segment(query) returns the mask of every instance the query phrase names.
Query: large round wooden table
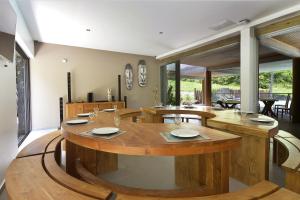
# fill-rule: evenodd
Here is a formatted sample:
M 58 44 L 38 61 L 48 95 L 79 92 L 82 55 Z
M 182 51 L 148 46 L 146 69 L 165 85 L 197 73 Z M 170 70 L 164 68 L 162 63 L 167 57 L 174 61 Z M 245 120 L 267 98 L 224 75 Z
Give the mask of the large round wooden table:
M 141 114 L 140 110 L 128 109 L 120 110 L 121 119 L 120 129 L 127 132 L 111 139 L 105 139 L 95 136 L 90 136 L 82 135 L 81 133 L 97 128 L 114 126 L 113 113 L 107 113 L 103 112 L 99 113 L 97 118 L 91 123 L 80 125 L 72 125 L 62 124 L 63 133 L 66 140 L 66 171 L 71 175 L 76 176 L 80 176 L 76 169 L 76 163 L 79 158 L 81 163 L 89 172 L 95 175 L 110 172 L 118 169 L 118 154 L 129 155 L 152 156 L 175 156 L 175 179 L 176 185 L 181 189 L 175 189 L 171 191 L 156 190 L 149 191 L 138 188 L 133 189 L 120 186 L 117 187 L 113 184 L 107 184 L 114 189 L 122 188 L 123 193 L 126 189 L 130 194 L 130 191 L 138 191 L 154 196 L 187 196 L 206 195 L 229 192 L 229 152 L 239 146 L 241 142 L 242 137 L 195 124 L 182 123 L 179 128 L 191 128 L 205 134 L 210 138 L 209 140 L 185 141 L 173 143 L 167 142 L 159 133 L 168 132 L 176 128 L 174 124 L 152 123 L 137 123 L 130 120 Z

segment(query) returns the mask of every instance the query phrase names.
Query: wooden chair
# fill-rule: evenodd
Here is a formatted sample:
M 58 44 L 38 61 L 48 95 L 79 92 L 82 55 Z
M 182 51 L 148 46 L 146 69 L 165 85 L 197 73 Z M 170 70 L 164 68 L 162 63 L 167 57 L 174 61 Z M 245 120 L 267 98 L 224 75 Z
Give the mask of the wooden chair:
M 281 115 L 282 113 L 282 117 L 283 116 L 283 109 L 288 109 L 289 107 L 289 103 L 291 96 L 290 98 L 290 94 L 289 93 L 286 99 L 286 101 L 284 105 L 275 105 L 274 109 L 277 115 L 278 116 L 279 116 L 278 113 L 279 115 L 279 110 L 281 110 L 282 111 Z
M 290 107 L 284 108 L 286 107 L 281 107 L 277 108 L 277 117 L 278 115 L 278 110 L 281 110 L 281 118 L 283 118 L 283 114 L 288 114 L 291 121 L 292 117 L 292 109 L 291 109 L 293 106 L 293 100 L 291 100 L 291 102 Z

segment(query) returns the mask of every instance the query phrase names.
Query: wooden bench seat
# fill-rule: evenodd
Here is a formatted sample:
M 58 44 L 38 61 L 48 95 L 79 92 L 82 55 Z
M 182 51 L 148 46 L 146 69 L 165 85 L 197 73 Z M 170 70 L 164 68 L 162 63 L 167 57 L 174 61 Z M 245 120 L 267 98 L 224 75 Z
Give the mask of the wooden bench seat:
M 270 194 L 278 190 L 279 188 L 277 185 L 268 181 L 263 181 L 246 189 L 235 192 L 217 195 L 208 196 L 202 197 L 183 197 L 179 198 L 163 197 L 153 197 L 147 196 L 147 193 L 142 193 L 142 190 L 136 189 L 130 189 L 133 191 L 125 191 L 125 189 L 130 190 L 126 187 L 124 187 L 114 184 L 110 184 L 105 181 L 98 178 L 91 173 L 84 169 L 84 168 L 79 162 L 75 165 L 81 178 L 87 182 L 102 187 L 105 185 L 105 187 L 108 187 L 118 194 L 116 200 L 160 200 L 165 199 L 188 200 L 243 200 L 258 199 L 265 196 Z M 129 193 L 136 193 L 136 195 L 132 195 Z M 165 193 L 161 194 L 165 196 Z
M 10 165 L 6 172 L 6 189 L 10 200 L 95 200 L 103 199 L 110 200 L 114 199 L 119 200 L 172 200 L 252 200 L 256 199 L 271 200 L 289 200 L 300 199 L 300 195 L 297 194 L 285 189 L 281 189 L 276 185 L 267 181 L 263 181 L 246 189 L 239 191 L 230 193 L 199 197 L 152 197 L 141 194 L 136 195 L 132 194 L 123 193 L 104 186 L 93 177 L 85 182 L 69 175 L 61 168 L 57 162 L 57 155 L 61 153 L 60 144 L 63 138 L 59 135 L 53 136 L 58 133 L 52 133 L 47 137 L 45 137 L 39 141 L 33 142 L 29 145 L 38 145 L 33 147 L 27 147 L 28 152 L 40 152 L 40 154 L 26 154 L 29 156 L 23 156 L 15 159 Z M 111 190 L 116 193 L 110 193 Z M 42 146 L 45 150 L 42 151 Z M 32 149 L 35 151 L 28 151 Z
M 10 200 L 95 200 L 96 198 L 89 197 L 87 196 L 71 190 L 59 184 L 48 176 L 43 167 L 41 163 L 42 155 L 33 156 L 15 159 L 11 164 L 8 169 L 6 175 L 6 190 Z
M 284 188 L 281 188 L 281 189 L 263 198 L 260 199 L 262 200 L 298 200 L 300 199 L 300 195 Z
M 281 131 L 280 134 L 274 137 L 274 141 L 277 143 L 276 152 L 277 159 L 277 163 L 282 166 L 285 171 L 285 187 L 295 192 L 300 193 L 300 140 L 297 138 L 286 132 Z
M 56 139 L 58 141 L 60 140 L 61 132 L 59 131 L 54 131 L 35 140 L 29 144 L 25 147 L 18 153 L 17 158 L 25 157 L 27 156 L 40 155 L 44 153 L 45 151 L 45 149 L 49 142 Z M 55 150 L 55 143 L 51 143 L 54 145 L 49 146 L 48 150 L 46 151 L 50 152 L 54 152 Z

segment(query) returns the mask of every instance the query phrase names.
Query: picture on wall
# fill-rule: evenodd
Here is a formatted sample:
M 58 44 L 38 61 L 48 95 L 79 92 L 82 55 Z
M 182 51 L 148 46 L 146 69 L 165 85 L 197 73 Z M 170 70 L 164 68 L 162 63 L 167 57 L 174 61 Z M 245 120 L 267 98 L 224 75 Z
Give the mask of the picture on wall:
M 140 60 L 138 64 L 138 83 L 140 87 L 142 87 L 146 86 L 147 82 L 147 68 L 146 64 L 144 60 Z
M 131 90 L 133 86 L 133 69 L 131 65 L 132 64 L 126 64 L 125 68 L 124 77 L 125 75 L 125 80 L 126 88 L 129 90 Z

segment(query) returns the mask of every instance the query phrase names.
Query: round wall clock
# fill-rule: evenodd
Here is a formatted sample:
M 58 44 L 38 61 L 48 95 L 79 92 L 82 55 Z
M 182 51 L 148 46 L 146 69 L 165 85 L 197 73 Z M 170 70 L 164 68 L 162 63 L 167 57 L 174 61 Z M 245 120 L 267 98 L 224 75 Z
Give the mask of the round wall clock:
M 129 90 L 131 90 L 133 86 L 133 69 L 131 65 L 130 64 L 126 64 L 125 68 L 124 77 L 125 75 L 125 80 L 126 88 Z
M 143 87 L 146 86 L 147 82 L 147 68 L 146 64 L 144 60 L 140 60 L 138 64 L 138 82 L 139 86 Z

